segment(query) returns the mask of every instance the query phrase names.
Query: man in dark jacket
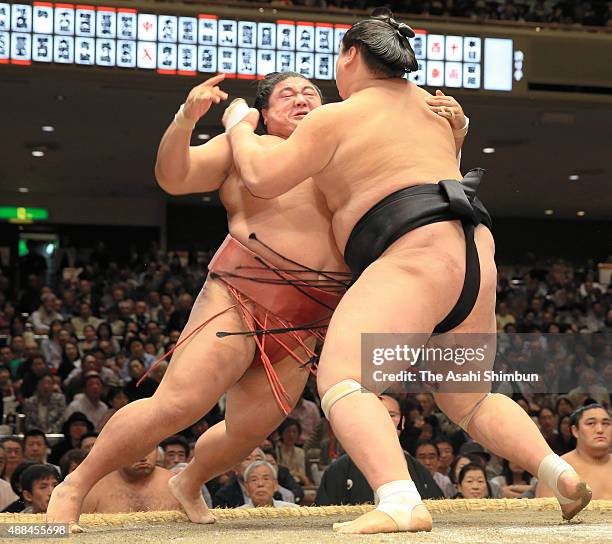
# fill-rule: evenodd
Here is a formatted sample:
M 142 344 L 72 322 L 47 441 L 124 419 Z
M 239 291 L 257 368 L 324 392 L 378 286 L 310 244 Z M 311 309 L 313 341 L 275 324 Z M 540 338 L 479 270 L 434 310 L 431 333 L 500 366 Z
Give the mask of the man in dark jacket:
M 315 500 L 315 505 L 319 506 L 332 505 L 374 503 L 374 495 L 370 485 L 351 459 L 345 454 L 336 459 L 324 472 Z M 423 499 L 443 499 L 444 495 L 427 469 L 412 456 L 408 452 L 404 452 L 410 474 L 420 494 Z M 403 430 L 404 420 L 401 415 L 400 404 L 398 400 L 392 396 L 384 394 L 379 397 L 381 401 L 387 409 L 398 430 L 398 434 Z

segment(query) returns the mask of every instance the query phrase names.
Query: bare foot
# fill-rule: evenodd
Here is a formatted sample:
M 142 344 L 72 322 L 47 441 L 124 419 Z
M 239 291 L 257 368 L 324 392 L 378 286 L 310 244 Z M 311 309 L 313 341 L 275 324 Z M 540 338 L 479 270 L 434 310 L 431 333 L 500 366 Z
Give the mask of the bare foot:
M 570 470 L 566 470 L 560 475 L 557 483 L 559 491 L 563 496 L 574 500 L 575 502 L 560 505 L 563 519 L 570 520 L 586 507 L 590 501 L 592 496 L 592 491 L 585 481 L 575 472 Z
M 185 511 L 190 521 L 194 523 L 205 524 L 214 523 L 216 520 L 208 508 L 198 488 L 196 494 L 186 492 L 184 488 L 184 484 L 181 480 L 181 472 L 168 480 L 168 486 L 171 493 L 181 505 Z
M 55 487 L 50 498 L 46 515 L 47 523 L 61 523 L 70 524 L 70 532 L 83 532 L 83 529 L 77 525 L 84 497 L 80 492 L 77 486 L 72 483 L 69 476 L 64 481 Z
M 364 534 L 398 532 L 399 530 L 397 525 L 390 516 L 379 510 L 374 510 L 365 514 L 350 522 L 336 523 L 333 526 L 334 531 L 341 533 Z M 411 521 L 407 532 L 431 531 L 432 527 L 432 519 L 430 514 L 424 505 L 420 504 L 413 509 L 411 515 Z

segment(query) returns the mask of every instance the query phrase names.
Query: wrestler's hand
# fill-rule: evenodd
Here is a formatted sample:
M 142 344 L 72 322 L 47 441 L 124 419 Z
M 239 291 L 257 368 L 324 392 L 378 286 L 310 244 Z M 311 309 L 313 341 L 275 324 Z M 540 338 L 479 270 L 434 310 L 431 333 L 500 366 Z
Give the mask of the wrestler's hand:
M 249 108 L 245 100 L 241 98 L 237 98 L 226 109 L 222 119 L 222 123 L 227 132 L 235 126 L 243 122 L 247 122 L 251 127 L 253 131 L 257 128 L 259 117 L 259 111 L 253 108 Z
M 228 99 L 228 94 L 222 91 L 217 85 L 225 79 L 225 74 L 218 74 L 195 87 L 191 90 L 183 107 L 183 115 L 195 124 L 200 118 L 208 112 L 213 103 L 217 104 Z
M 441 90 L 437 90 L 436 95 L 425 99 L 426 101 L 432 111 L 445 118 L 448 120 L 453 130 L 458 130 L 464 128 L 466 124 L 466 118 L 461 106 L 452 96 L 446 96 Z

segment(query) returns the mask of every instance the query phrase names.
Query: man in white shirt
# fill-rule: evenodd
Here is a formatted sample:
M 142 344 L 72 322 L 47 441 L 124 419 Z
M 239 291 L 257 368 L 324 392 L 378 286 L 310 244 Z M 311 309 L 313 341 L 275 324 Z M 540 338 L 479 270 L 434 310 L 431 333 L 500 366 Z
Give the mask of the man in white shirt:
M 92 325 L 97 329 L 102 320 L 92 315 L 91 306 L 86 302 L 82 302 L 80 305 L 80 309 L 79 316 L 71 318 L 71 322 L 74 328 L 76 335 L 80 338 L 82 338 L 84 334 L 83 330 L 86 325 Z
M 255 461 L 248 466 L 244 473 L 244 479 L 248 501 L 238 508 L 271 507 L 277 508 L 288 507 L 300 507 L 296 504 L 272 499 L 278 487 L 277 474 L 275 469 L 271 464 L 266 461 Z
M 107 412 L 108 406 L 100 400 L 102 395 L 103 385 L 100 375 L 96 372 L 88 372 L 84 378 L 84 394 L 75 396 L 74 400 L 67 406 L 64 416 L 66 419 L 74 412 L 83 412 L 99 431 L 99 426 Z

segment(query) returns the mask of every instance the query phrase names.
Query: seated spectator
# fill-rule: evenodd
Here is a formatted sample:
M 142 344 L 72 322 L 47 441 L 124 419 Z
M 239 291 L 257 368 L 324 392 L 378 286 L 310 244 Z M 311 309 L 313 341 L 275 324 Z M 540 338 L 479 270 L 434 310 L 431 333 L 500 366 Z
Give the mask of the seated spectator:
M 425 440 L 417 443 L 415 450 L 416 453 L 415 458 L 428 470 L 446 498 L 452 498 L 455 493 L 455 489 L 452 483 L 448 477 L 438 471 L 440 457 L 438 448 L 433 442 Z
M 63 417 L 68 418 L 72 413 L 77 412 L 84 413 L 93 424 L 97 429 L 109 407 L 101 400 L 103 389 L 103 384 L 100 375 L 96 372 L 88 372 L 84 377 L 84 394 L 76 396 L 74 400 L 67 406 Z
M 19 389 L 21 398 L 26 399 L 34 395 L 36 391 L 36 385 L 40 377 L 50 373 L 50 370 L 44 357 L 40 354 L 36 354 L 25 362 L 20 368 L 21 376 L 21 381 Z
M 118 342 L 113 336 L 113 332 L 110 325 L 106 322 L 101 322 L 97 328 L 97 336 L 99 343 L 106 341 L 110 342 L 112 346 L 114 354 L 120 352 L 120 347 Z
M 9 482 L 17 466 L 23 462 L 23 445 L 22 440 L 15 436 L 4 438 L 1 442 L 6 453 L 6 464 L 3 478 Z
M 276 455 L 274 450 L 266 451 L 262 449 L 264 452 L 264 459 L 273 466 L 277 473 L 278 487 L 278 492 L 280 495 L 282 500 L 288 502 L 301 502 L 304 497 L 304 492 L 303 487 L 299 485 L 291 475 L 287 467 L 279 466 L 277 462 Z
M 20 498 L 13 491 L 9 482 L 4 479 L 4 475 L 6 464 L 7 455 L 4 446 L 0 445 L 0 512 L 4 510 L 9 505 Z
M 366 479 L 348 455 L 344 454 L 332 463 L 323 474 L 314 504 L 321 506 L 344 504 L 361 504 L 374 502 L 374 494 Z M 422 498 L 445 498 L 442 492 L 427 469 L 408 453 L 404 451 L 409 472 Z M 381 395 L 379 398 L 389 413 L 399 435 L 403 430 L 405 419 L 401 415 L 400 404 L 397 399 L 389 395 Z
M 11 513 L 21 513 L 26 506 L 25 501 L 23 497 L 21 483 L 21 476 L 24 470 L 31 466 L 38 464 L 30 461 L 29 461 L 24 461 L 16 467 L 10 479 L 10 485 L 12 490 L 17 497 L 17 499 L 6 507 L 2 512 Z
M 491 498 L 491 493 L 488 484 L 485 470 L 480 464 L 470 463 L 463 467 L 459 473 L 457 485 L 458 493 L 455 498 L 476 499 Z
M 504 459 L 502 463 L 502 474 L 491 479 L 491 482 L 500 487 L 502 492 L 503 498 L 519 498 L 525 493 L 531 489 L 535 481 L 531 474 L 518 465 L 509 461 Z
M 243 476 L 245 470 L 252 462 L 264 460 L 264 452 L 258 447 L 253 450 L 245 459 L 236 465 L 233 475 L 224 486 L 218 489 L 213 495 L 213 503 L 214 507 L 233 508 L 246 504 L 248 497 L 245 490 Z
M 71 449 L 64 454 L 61 458 L 59 463 L 62 480 L 79 466 L 86 457 L 87 453 L 80 449 Z
M 299 421 L 302 431 L 298 439 L 297 443 L 303 445 L 307 443 L 315 431 L 321 419 L 321 415 L 318 406 L 313 402 L 306 399 L 302 396 L 293 410 L 289 415 L 289 417 L 298 421 Z
M 41 464 L 47 464 L 47 456 L 49 452 L 49 444 L 44 432 L 39 429 L 31 429 L 24 435 L 24 459 L 27 461 L 32 461 Z
M 65 396 L 61 393 L 53 392 L 53 378 L 48 372 L 39 376 L 36 385 L 36 393 L 25 400 L 22 407 L 22 411 L 26 417 L 25 423 L 26 429 L 39 429 L 46 433 L 59 433 L 64 418 L 65 404 Z
M 548 408 L 542 408 L 538 415 L 538 421 L 540 430 L 547 443 L 552 447 L 556 439 L 557 434 L 555 416 L 553 412 Z
M 479 464 L 486 472 L 487 462 L 486 457 L 472 453 L 462 454 L 460 453 L 455 459 L 449 471 L 449 477 L 452 483 L 457 487 L 459 475 L 460 472 L 463 467 L 469 464 Z M 503 498 L 503 493 L 500 487 L 497 483 L 489 481 L 489 488 L 491 491 L 491 498 Z
M 99 360 L 94 354 L 88 353 L 83 358 L 81 368 L 77 368 L 71 372 L 64 382 L 64 388 L 68 397 L 70 398 L 83 391 L 85 383 L 84 376 L 91 372 L 95 372 L 99 374 L 104 383 L 115 379 L 115 375 L 113 371 L 103 365 L 103 360 Z
M 434 443 L 437 447 L 439 452 L 438 467 L 437 471 L 447 477 L 452 463 L 453 463 L 455 457 L 453 445 L 450 438 L 444 435 L 440 435 L 434 441 Z
M 570 415 L 559 416 L 559 421 L 557 427 L 557 433 L 553 441 L 549 443 L 552 450 L 559 455 L 562 455 L 574 449 L 576 442 L 571 432 L 570 425 Z
M 69 340 L 64 346 L 62 356 L 62 360 L 57 370 L 57 374 L 63 381 L 76 369 L 81 367 L 81 357 L 79 352 L 77 343 L 73 340 Z
M 609 451 L 612 444 L 612 419 L 610 413 L 604 406 L 595 403 L 584 406 L 578 409 L 572 414 L 570 422 L 572 433 L 576 440 L 576 449 L 562 456 L 586 481 L 593 491 L 593 499 L 612 499 L 612 456 Z M 552 496 L 551 490 L 542 482 L 538 482 L 536 489 L 536 497 Z
M 506 302 L 499 302 L 497 311 L 496 316 L 497 328 L 498 332 L 502 332 L 507 324 L 515 324 L 516 320 L 514 316 L 508 312 L 508 307 Z
M 248 500 L 239 508 L 268 507 L 299 507 L 294 503 L 276 500 L 275 501 L 274 496 L 278 486 L 277 473 L 273 466 L 269 463 L 265 461 L 255 461 L 246 468 L 244 474 L 245 489 Z
M 84 330 L 85 326 L 90 325 L 97 329 L 102 321 L 102 320 L 92 314 L 91 306 L 86 302 L 81 302 L 80 307 L 79 316 L 71 319 L 75 334 L 79 337 L 84 337 Z
M 593 399 L 598 403 L 604 405 L 610 403 L 610 395 L 607 389 L 599 383 L 599 379 L 596 371 L 591 368 L 584 368 L 580 374 L 577 387 L 568 392 L 568 396 L 575 406 L 580 406 L 589 398 Z
M 42 303 L 38 309 L 31 314 L 31 320 L 35 334 L 45 335 L 48 334 L 52 322 L 57 320 L 61 323 L 63 320 L 63 316 L 56 311 L 55 312 L 56 297 L 53 293 L 47 293 L 41 296 L 41 301 Z
M 67 451 L 79 448 L 81 438 L 85 433 L 94 431 L 93 423 L 81 412 L 73 412 L 63 425 L 62 430 L 65 438 L 53 446 L 49 460 L 52 464 L 58 464 L 60 459 Z
M 11 375 L 11 367 L 15 366 L 16 358 L 14 354 L 9 346 L 4 346 L 0 348 L 0 368 L 3 368 L 9 371 L 9 378 Z
M 556 401 L 554 413 L 558 415 L 559 417 L 571 415 L 575 408 L 571 400 L 566 396 L 559 396 Z
M 48 365 L 52 368 L 58 369 L 62 361 L 62 354 L 64 345 L 70 340 L 70 334 L 67 330 L 62 328 L 62 321 L 52 321 L 47 338 L 42 339 L 40 349 Z
M 79 445 L 79 449 L 88 454 L 93 447 L 96 440 L 100 433 L 94 432 L 88 432 L 81 437 Z
M 137 385 L 139 381 L 146 372 L 145 367 L 142 361 L 138 359 L 134 359 L 130 361 L 128 366 L 130 381 L 125 385 L 124 390 L 130 402 L 141 399 L 151 397 L 156 391 L 158 384 L 154 379 L 148 376 L 143 379 L 139 386 Z
M 169 470 L 156 466 L 157 456 L 157 447 L 145 457 L 130 465 L 124 466 L 104 477 L 94 486 L 85 498 L 82 509 L 83 513 L 106 513 L 180 510 L 180 506 L 169 490 L 168 481 L 173 475 Z
M 164 453 L 164 468 L 169 470 L 177 464 L 187 462 L 189 458 L 190 450 L 189 444 L 185 438 L 179 435 L 175 435 L 164 440 L 160 445 Z
M 0 415 L 3 415 L 5 402 L 9 402 L 11 401 L 16 403 L 16 399 L 15 392 L 13 384 L 11 380 L 11 375 L 9 369 L 0 365 Z
M 306 475 L 305 451 L 295 445 L 301 433 L 301 425 L 297 420 L 290 418 L 286 418 L 280 425 L 278 431 L 280 437 L 280 441 L 277 445 L 276 452 L 278 463 L 288 468 L 294 478 L 302 485 L 310 485 L 310 481 Z
M 86 353 L 92 351 L 98 347 L 98 339 L 96 333 L 96 328 L 92 325 L 86 325 L 83 330 L 83 340 L 79 342 L 79 348 L 82 353 Z
M 46 513 L 51 494 L 53 490 L 59 482 L 60 479 L 57 471 L 52 465 L 38 464 L 34 464 L 23 471 L 21 478 L 22 495 L 25 502 L 25 507 L 22 513 L 31 513 L 35 514 L 42 513 Z
M 460 455 L 464 456 L 470 454 L 474 455 L 480 458 L 482 466 L 489 472 L 489 467 L 488 465 L 491 460 L 491 455 L 487 452 L 484 449 L 481 445 L 473 441 L 469 441 L 464 443 L 461 447 L 459 451 Z M 497 474 L 491 474 L 491 476 L 499 475 L 499 471 Z

